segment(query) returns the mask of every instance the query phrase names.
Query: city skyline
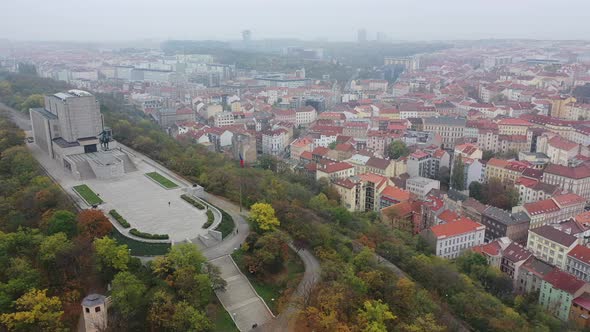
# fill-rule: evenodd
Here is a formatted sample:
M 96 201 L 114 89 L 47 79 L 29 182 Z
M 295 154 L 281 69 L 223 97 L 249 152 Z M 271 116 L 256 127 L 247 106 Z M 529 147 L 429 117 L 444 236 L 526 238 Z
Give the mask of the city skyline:
M 368 40 L 375 40 L 378 33 L 384 33 L 394 40 L 450 40 L 473 39 L 585 39 L 590 24 L 582 15 L 590 9 L 590 4 L 581 0 L 569 0 L 567 6 L 549 0 L 509 2 L 504 0 L 491 3 L 474 2 L 459 0 L 441 2 L 429 0 L 417 4 L 406 1 L 369 1 L 360 5 L 348 2 L 324 1 L 319 3 L 306 0 L 295 3 L 285 3 L 273 7 L 263 0 L 245 2 L 226 0 L 213 3 L 189 3 L 179 0 L 174 0 L 163 3 L 151 0 L 142 2 L 134 1 L 116 2 L 112 0 L 77 3 L 62 1 L 47 3 L 37 0 L 27 0 L 4 4 L 4 13 L 11 13 L 0 20 L 0 38 L 17 40 L 46 41 L 115 41 L 153 39 L 241 40 L 241 31 L 247 29 L 252 31 L 252 39 L 294 38 L 308 40 L 323 39 L 333 41 L 355 41 L 358 29 L 366 29 Z

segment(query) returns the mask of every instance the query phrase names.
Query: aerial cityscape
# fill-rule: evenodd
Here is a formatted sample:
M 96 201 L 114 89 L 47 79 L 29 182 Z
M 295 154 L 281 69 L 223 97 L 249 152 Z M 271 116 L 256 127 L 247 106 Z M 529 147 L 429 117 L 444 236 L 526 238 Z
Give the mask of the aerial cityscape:
M 447 28 L 437 14 L 400 3 L 399 22 L 371 22 L 366 8 L 358 9 L 359 20 L 349 19 L 355 10 L 346 1 L 330 15 L 324 2 L 311 14 L 312 3 L 301 1 L 301 18 L 289 21 L 293 5 L 265 9 L 262 2 L 231 4 L 242 16 L 229 12 L 216 32 L 215 11 L 187 30 L 186 13 L 149 0 L 134 16 L 132 5 L 123 4 L 104 29 L 64 10 L 61 22 L 40 31 L 17 21 L 27 4 L 9 3 L 12 13 L 0 26 L 23 27 L 0 32 L 0 331 L 398 331 L 407 332 L 486 331 L 590 331 L 590 40 L 584 40 L 588 9 L 550 19 L 555 5 L 541 0 L 519 24 L 513 21 L 527 6 L 519 2 L 509 14 L 482 3 L 489 15 L 480 14 L 473 3 L 458 1 L 440 13 L 457 12 Z M 51 9 L 47 3 L 29 13 L 57 18 L 63 3 Z M 106 18 L 103 6 L 89 2 L 87 15 Z M 154 23 L 141 17 L 161 8 L 162 19 Z M 201 16 L 232 1 L 203 5 Z M 268 14 L 269 22 L 256 23 Z

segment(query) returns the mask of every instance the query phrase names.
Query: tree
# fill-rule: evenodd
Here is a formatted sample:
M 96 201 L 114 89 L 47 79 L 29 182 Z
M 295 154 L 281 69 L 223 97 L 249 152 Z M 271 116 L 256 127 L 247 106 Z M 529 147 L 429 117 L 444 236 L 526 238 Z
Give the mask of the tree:
M 65 210 L 58 210 L 52 215 L 47 224 L 47 233 L 50 235 L 55 234 L 61 232 L 66 234 L 70 238 L 74 237 L 77 234 L 76 216 L 75 214 L 69 211 Z
M 55 261 L 58 256 L 68 252 L 73 249 L 73 244 L 68 240 L 67 236 L 63 233 L 58 233 L 53 235 L 47 236 L 41 243 L 39 248 L 39 252 L 40 260 L 45 263 L 50 263 Z
M 117 242 L 113 239 L 109 237 L 105 237 L 101 238 L 94 239 L 93 245 L 95 252 L 95 256 L 97 260 L 97 264 L 99 271 L 107 272 L 118 271 L 123 271 L 127 270 L 130 259 L 130 254 L 127 245 L 117 245 Z
M 337 144 L 337 142 L 335 141 L 333 142 L 331 142 L 328 146 L 329 149 L 334 150 L 336 148 Z
M 78 225 L 78 230 L 81 236 L 87 239 L 101 238 L 107 235 L 111 232 L 113 226 L 108 219 L 103 213 L 102 211 L 93 209 L 88 209 L 80 212 L 77 217 Z
M 401 157 L 404 157 L 409 155 L 410 151 L 406 144 L 402 141 L 398 140 L 394 141 L 392 141 L 388 147 L 387 154 L 388 154 L 390 159 L 397 159 Z
M 202 308 L 208 303 L 212 292 L 211 282 L 206 274 L 200 274 L 190 268 L 185 267 L 175 271 L 173 275 L 173 283 L 174 287 L 177 291 L 179 297 L 184 300 L 197 307 Z
M 174 301 L 173 296 L 169 294 L 162 290 L 158 290 L 158 291 L 154 293 L 150 302 L 150 306 L 147 318 L 153 331 L 154 330 L 172 329 L 172 318 L 175 312 L 176 308 Z
M 112 284 L 112 290 L 111 295 L 113 306 L 122 316 L 128 319 L 145 304 L 145 300 L 144 295 L 146 288 L 142 281 L 132 274 L 126 271 L 122 271 L 115 275 Z
M 274 209 L 271 204 L 265 203 L 256 203 L 251 206 L 249 219 L 253 224 L 255 230 L 260 233 L 271 231 L 277 228 L 280 224 L 279 220 L 276 218 Z
M 206 260 L 195 244 L 189 243 L 182 243 L 176 245 L 171 248 L 167 256 L 171 264 L 174 269 L 187 268 L 192 268 L 196 271 L 200 271 L 202 265 Z
M 363 326 L 363 331 L 378 332 L 384 332 L 388 331 L 387 323 L 396 319 L 396 316 L 389 310 L 389 306 L 381 302 L 381 300 L 376 301 L 372 300 L 370 301 L 366 300 L 363 305 L 363 308 L 359 310 L 357 317 L 360 326 Z
M 465 189 L 465 177 L 464 170 L 465 172 L 465 167 L 463 163 L 462 158 L 459 154 L 455 159 L 452 171 L 451 182 L 451 188 L 455 189 L 456 190 L 461 191 Z
M 180 301 L 176 306 L 174 314 L 172 318 L 172 327 L 174 331 L 200 332 L 209 330 L 213 327 L 211 323 L 204 313 L 191 306 L 188 302 L 184 301 Z
M 10 331 L 45 331 L 49 332 L 56 331 L 61 331 L 63 327 L 61 321 L 63 313 L 61 301 L 58 297 L 48 297 L 45 290 L 32 289 L 16 301 L 16 307 L 17 311 L 13 313 L 7 313 L 0 315 L 0 320 L 5 327 Z
M 474 181 L 470 183 L 468 188 L 470 197 L 471 197 L 481 202 L 483 199 L 483 186 L 480 182 L 476 181 Z
M 482 160 L 483 160 L 487 161 L 495 156 L 495 153 L 491 150 L 484 150 L 482 156 Z
M 32 108 L 36 108 L 43 107 L 44 105 L 44 96 L 41 94 L 35 94 L 28 96 L 21 105 L 20 107 L 21 111 L 29 113 L 28 112 L 31 107 Z

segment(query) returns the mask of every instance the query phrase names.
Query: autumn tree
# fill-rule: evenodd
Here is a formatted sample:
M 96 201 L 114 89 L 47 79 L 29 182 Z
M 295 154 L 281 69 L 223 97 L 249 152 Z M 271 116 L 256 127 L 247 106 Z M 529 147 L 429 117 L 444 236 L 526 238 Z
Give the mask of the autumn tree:
M 16 312 L 12 313 L 5 313 L 0 316 L 0 322 L 10 331 L 39 331 L 48 332 L 61 331 L 63 327 L 61 321 L 63 313 L 61 301 L 58 297 L 48 297 L 45 290 L 32 289 L 16 301 Z
M 276 229 L 280 224 L 279 220 L 276 218 L 274 210 L 271 204 L 265 203 L 256 203 L 251 206 L 250 211 L 250 215 L 249 219 L 252 223 L 255 229 L 258 233 L 262 233 Z
M 83 237 L 87 239 L 101 238 L 107 235 L 111 232 L 113 226 L 108 219 L 103 213 L 102 211 L 94 209 L 88 209 L 80 212 L 77 217 L 79 234 Z

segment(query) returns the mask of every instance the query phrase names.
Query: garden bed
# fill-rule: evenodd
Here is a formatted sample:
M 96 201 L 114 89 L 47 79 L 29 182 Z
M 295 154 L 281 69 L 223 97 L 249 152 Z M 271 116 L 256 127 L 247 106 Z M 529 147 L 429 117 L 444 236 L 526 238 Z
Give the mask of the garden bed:
M 213 224 L 215 217 L 214 219 L 214 215 L 211 209 L 208 209 L 206 213 L 207 215 L 207 222 L 201 227 L 205 229 L 209 227 Z
M 138 256 L 152 256 L 165 255 L 171 247 L 171 243 L 150 243 L 137 240 L 128 237 L 122 234 L 115 228 L 113 228 L 111 234 L 112 237 L 121 245 L 126 244 L 131 251 L 131 255 Z
M 84 184 L 82 185 L 74 186 L 73 188 L 76 193 L 85 200 L 88 204 L 92 206 L 97 205 L 103 203 L 103 200 L 86 185 Z
M 114 210 L 110 210 L 109 213 L 121 226 L 125 228 L 129 228 L 130 226 L 130 225 L 126 220 L 126 219 L 121 216 L 117 211 L 113 209 Z
M 145 173 L 145 175 L 159 184 L 166 189 L 171 189 L 178 188 L 178 185 L 169 179 L 157 172 L 151 172 L 149 173 Z
M 182 194 L 181 197 L 184 200 L 195 207 L 201 210 L 205 209 L 205 206 L 196 200 L 185 194 Z
M 147 239 L 160 240 L 165 240 L 169 239 L 169 235 L 167 234 L 154 234 L 142 232 L 134 228 L 133 228 L 128 232 L 131 234 L 135 236 Z

